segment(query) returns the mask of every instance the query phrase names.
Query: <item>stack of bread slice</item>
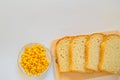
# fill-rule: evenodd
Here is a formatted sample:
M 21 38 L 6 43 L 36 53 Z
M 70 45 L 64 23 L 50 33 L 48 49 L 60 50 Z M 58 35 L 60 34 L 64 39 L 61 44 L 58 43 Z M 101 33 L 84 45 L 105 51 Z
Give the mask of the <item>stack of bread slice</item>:
M 120 74 L 120 35 L 116 33 L 112 34 L 94 33 L 93 34 L 85 35 L 71 36 L 67 36 L 62 38 L 57 41 L 55 49 L 56 57 L 57 57 L 58 65 L 59 72 L 89 72 L 93 71 L 95 72 L 104 71 L 117 74 Z

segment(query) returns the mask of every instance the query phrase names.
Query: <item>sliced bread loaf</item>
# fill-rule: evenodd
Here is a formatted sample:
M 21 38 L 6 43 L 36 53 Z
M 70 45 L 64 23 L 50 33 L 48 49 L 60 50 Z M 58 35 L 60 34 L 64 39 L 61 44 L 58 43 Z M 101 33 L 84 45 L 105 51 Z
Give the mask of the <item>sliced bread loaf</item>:
M 59 73 L 60 72 L 69 72 L 70 70 L 70 60 L 69 49 L 69 45 L 72 38 L 73 37 L 65 37 L 60 39 L 59 39 L 56 44 L 56 50 L 55 50 L 58 62 Z
M 88 69 L 95 71 L 99 71 L 98 68 L 99 61 L 100 55 L 100 46 L 103 40 L 104 36 L 102 33 L 93 33 L 95 34 L 91 34 L 88 39 L 86 43 L 86 62 L 85 67 Z
M 70 70 L 73 71 L 82 72 L 86 72 L 85 65 L 85 44 L 87 40 L 88 36 L 86 35 L 79 35 L 81 36 L 77 36 L 72 39 L 70 43 Z
M 115 34 L 111 34 L 107 36 L 104 38 L 102 45 L 101 43 L 101 49 L 102 53 L 101 51 L 101 56 L 100 61 L 99 68 L 101 71 L 105 71 L 113 73 L 120 74 L 120 35 Z

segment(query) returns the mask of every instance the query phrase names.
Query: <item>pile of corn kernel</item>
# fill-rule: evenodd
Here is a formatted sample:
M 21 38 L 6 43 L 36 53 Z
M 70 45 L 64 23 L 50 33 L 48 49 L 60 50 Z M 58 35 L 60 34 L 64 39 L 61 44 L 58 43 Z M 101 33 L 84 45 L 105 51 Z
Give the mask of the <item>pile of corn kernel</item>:
M 49 64 L 49 62 L 46 57 L 46 51 L 44 47 L 42 45 L 38 44 L 35 44 L 31 46 L 32 47 L 26 46 L 24 47 L 24 51 L 21 56 L 20 64 L 23 68 L 26 73 L 26 74 L 31 75 L 35 75 L 39 76 L 40 74 L 46 70 Z

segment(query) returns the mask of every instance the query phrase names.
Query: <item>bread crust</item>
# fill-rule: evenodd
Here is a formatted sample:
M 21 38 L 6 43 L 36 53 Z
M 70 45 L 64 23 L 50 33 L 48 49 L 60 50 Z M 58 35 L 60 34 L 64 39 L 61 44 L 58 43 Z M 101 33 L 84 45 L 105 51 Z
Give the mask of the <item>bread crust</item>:
M 88 37 L 88 35 L 78 35 L 74 37 L 70 42 L 69 50 L 70 54 L 70 71 L 75 72 L 84 72 L 80 70 L 75 70 L 71 69 L 73 68 L 73 62 L 72 58 L 73 60 L 72 55 L 72 48 L 73 42 L 76 38 L 85 36 Z
M 85 48 L 86 46 L 86 50 L 85 63 L 85 68 L 89 70 L 95 71 L 97 70 L 94 70 L 88 67 L 89 61 L 88 59 L 89 55 L 89 44 L 92 36 L 99 34 L 97 35 L 103 35 L 103 39 L 105 35 L 102 33 L 94 33 L 90 35 L 89 35 L 87 40 L 86 43 Z
M 58 57 L 58 54 L 57 47 L 60 41 L 61 41 L 67 38 L 72 38 L 72 36 L 66 36 L 61 38 L 56 42 L 55 51 L 56 56 L 58 63 L 58 68 L 59 72 L 70 72 L 68 71 L 61 71 L 60 68 L 60 62 L 59 64 L 60 61 Z
M 104 56 L 105 52 L 104 54 L 105 49 L 104 51 L 107 39 L 111 36 L 116 36 L 120 37 L 120 35 L 118 34 L 110 34 L 105 36 L 101 45 L 101 51 L 100 58 L 100 62 L 98 67 L 100 71 L 107 72 L 114 74 L 119 74 L 120 76 L 120 73 L 119 73 L 112 71 L 102 70 L 102 66 L 104 61 Z
M 72 60 L 72 48 L 73 40 L 76 38 L 74 37 L 70 42 L 69 50 L 70 54 L 70 71 L 72 71 L 73 73 L 72 66 L 73 68 L 72 63 L 73 65 Z

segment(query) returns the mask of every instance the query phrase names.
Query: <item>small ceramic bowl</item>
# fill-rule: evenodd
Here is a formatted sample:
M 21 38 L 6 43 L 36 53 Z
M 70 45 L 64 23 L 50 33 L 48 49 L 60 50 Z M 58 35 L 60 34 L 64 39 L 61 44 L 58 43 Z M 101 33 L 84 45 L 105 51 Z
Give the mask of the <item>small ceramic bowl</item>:
M 49 51 L 46 47 L 42 45 L 44 48 L 46 51 L 46 57 L 49 61 L 50 62 L 49 65 L 46 70 L 39 75 L 40 76 L 32 75 L 30 76 L 26 74 L 24 70 L 20 64 L 21 56 L 24 50 L 24 47 L 20 50 L 18 57 L 17 64 L 18 64 L 18 68 L 20 72 L 24 78 L 26 80 L 43 80 L 46 76 L 48 71 L 51 64 L 51 56 Z M 29 46 L 31 47 L 32 45 L 39 44 L 41 45 L 40 43 L 30 43 L 24 46 Z

